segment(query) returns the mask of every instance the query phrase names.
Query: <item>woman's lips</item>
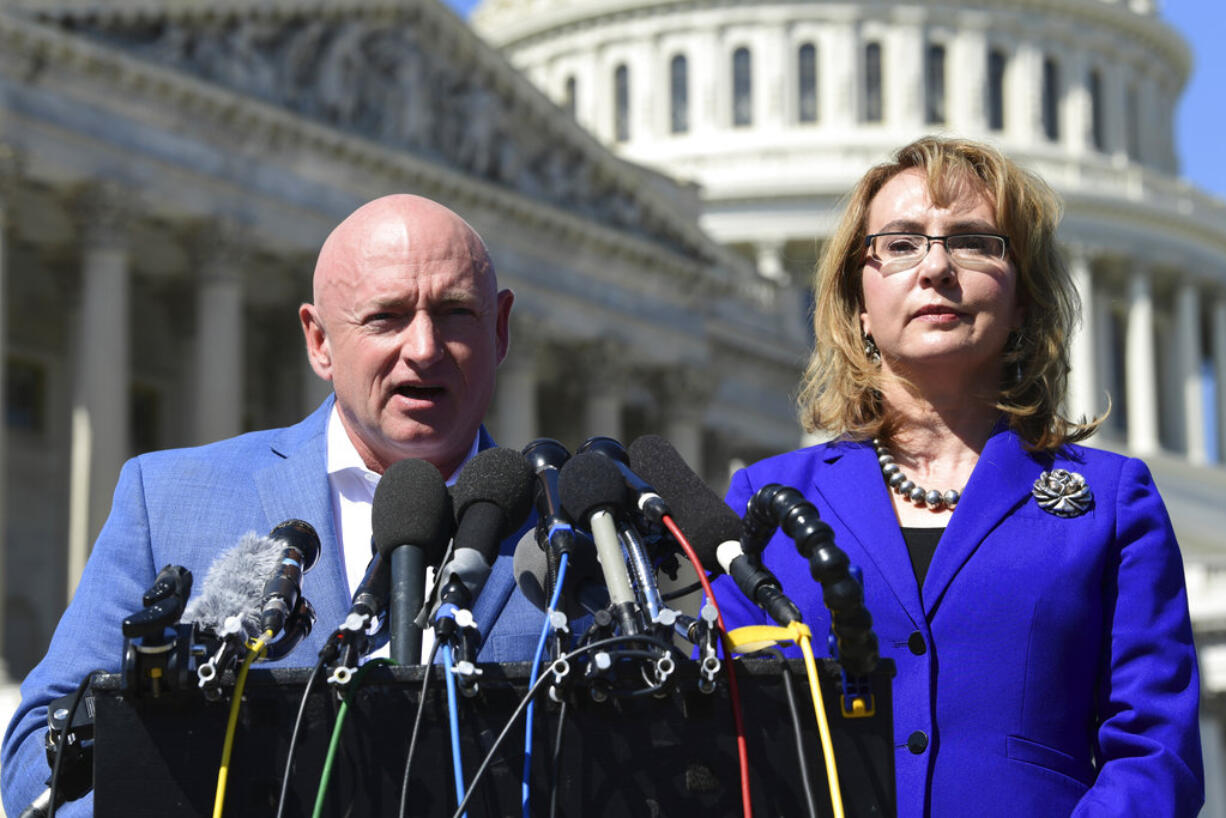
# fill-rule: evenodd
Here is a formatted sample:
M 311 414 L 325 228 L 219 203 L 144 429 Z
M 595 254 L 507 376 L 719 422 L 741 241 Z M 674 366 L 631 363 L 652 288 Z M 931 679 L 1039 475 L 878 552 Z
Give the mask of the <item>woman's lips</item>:
M 918 320 L 930 323 L 941 323 L 957 321 L 961 318 L 962 314 L 952 308 L 943 306 L 932 306 L 922 308 L 913 315 L 914 320 Z

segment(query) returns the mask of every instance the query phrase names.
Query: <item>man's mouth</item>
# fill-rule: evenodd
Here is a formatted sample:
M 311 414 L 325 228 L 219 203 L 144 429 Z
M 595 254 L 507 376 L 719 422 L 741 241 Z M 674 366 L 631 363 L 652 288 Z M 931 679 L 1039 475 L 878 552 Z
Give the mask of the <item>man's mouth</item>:
M 395 388 L 394 393 L 408 398 L 414 400 L 431 401 L 436 400 L 444 394 L 445 390 L 442 386 L 415 385 L 406 384 Z

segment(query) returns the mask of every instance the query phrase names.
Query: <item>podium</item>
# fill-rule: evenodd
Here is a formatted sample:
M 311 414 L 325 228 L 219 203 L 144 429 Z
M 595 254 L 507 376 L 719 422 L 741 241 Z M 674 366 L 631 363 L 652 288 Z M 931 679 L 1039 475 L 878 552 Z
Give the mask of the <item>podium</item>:
M 734 725 L 725 677 L 710 694 L 699 692 L 693 663 L 679 662 L 674 690 L 662 696 L 611 697 L 599 702 L 581 677 L 572 679 L 562 720 L 558 703 L 537 697 L 530 787 L 532 815 L 547 816 L 552 792 L 559 816 L 690 816 L 699 811 L 721 816 L 739 815 L 741 797 Z M 208 702 L 195 690 L 165 692 L 157 698 L 122 696 L 120 676 L 97 676 L 93 685 L 95 724 L 95 815 L 100 818 L 210 817 L 230 701 Z M 398 815 L 401 781 L 424 672 L 433 672 L 413 765 L 407 815 L 449 817 L 456 809 L 445 692 L 441 667 L 372 667 L 350 704 L 331 776 L 323 815 L 365 818 Z M 274 815 L 293 726 L 309 669 L 253 669 L 248 677 L 233 748 L 225 810 L 227 818 Z M 772 659 L 737 660 L 737 673 L 746 727 L 755 816 L 805 816 L 807 809 L 780 661 Z M 875 715 L 850 719 L 841 714 L 838 666 L 819 659 L 819 669 L 847 816 L 895 816 L 891 683 L 894 665 L 885 660 L 871 678 L 875 700 Z M 483 665 L 478 695 L 459 700 L 462 757 L 467 784 L 527 690 L 528 663 Z M 310 695 L 295 755 L 285 816 L 309 816 L 314 804 L 339 703 L 331 688 L 320 682 Z M 525 733 L 521 716 L 475 789 L 466 812 L 473 818 L 520 815 Z M 803 664 L 788 661 L 818 814 L 832 815 L 814 713 Z M 561 743 L 555 770 L 554 745 L 561 721 Z

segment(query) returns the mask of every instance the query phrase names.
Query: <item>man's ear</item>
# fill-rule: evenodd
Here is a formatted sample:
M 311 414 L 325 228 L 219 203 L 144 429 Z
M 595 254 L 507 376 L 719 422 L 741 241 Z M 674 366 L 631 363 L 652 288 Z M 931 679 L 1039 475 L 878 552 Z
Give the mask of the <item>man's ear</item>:
M 332 381 L 332 362 L 329 341 L 317 309 L 313 304 L 305 303 L 299 307 L 299 316 L 304 334 L 308 359 L 311 366 L 317 375 L 326 381 Z
M 500 365 L 509 350 L 509 319 L 514 299 L 514 293 L 509 289 L 504 289 L 498 293 L 496 311 L 496 347 L 497 361 Z

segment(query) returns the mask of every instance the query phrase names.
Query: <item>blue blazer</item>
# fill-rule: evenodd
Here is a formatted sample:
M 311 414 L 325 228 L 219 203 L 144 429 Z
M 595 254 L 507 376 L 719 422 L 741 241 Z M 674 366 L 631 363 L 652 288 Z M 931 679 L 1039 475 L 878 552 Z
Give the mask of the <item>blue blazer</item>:
M 303 578 L 303 594 L 316 608 L 317 620 L 312 635 L 278 664 L 285 666 L 312 666 L 325 639 L 342 621 L 350 606 L 348 582 L 335 531 L 326 465 L 326 427 L 334 399 L 330 396 L 314 413 L 293 427 L 256 432 L 197 448 L 149 453 L 125 463 L 118 482 L 111 513 L 95 544 L 74 597 L 56 629 L 46 656 L 22 683 L 22 702 L 5 736 L 0 771 L 6 814 L 18 815 L 44 787 L 49 771 L 42 742 L 46 727 L 46 704 L 71 692 L 91 669 L 119 670 L 122 659 L 121 619 L 141 608 L 141 597 L 160 569 L 170 563 L 190 568 L 198 590 L 215 556 L 234 545 L 247 531 L 264 534 L 289 517 L 307 520 L 319 533 L 322 545 L 319 561 Z M 512 560 L 519 533 L 504 542 L 490 576 L 472 611 L 485 637 L 479 659 L 490 662 L 531 659 L 544 616 L 514 590 Z M 92 814 L 92 794 L 56 811 L 66 817 Z M 480 448 L 495 445 L 482 428 Z
M 1028 453 L 1013 432 L 999 429 L 989 440 L 941 539 L 921 589 L 918 585 L 874 450 L 868 443 L 832 442 L 765 460 L 735 474 L 726 500 L 739 514 L 761 486 L 776 482 L 799 489 L 834 530 L 836 542 L 863 571 L 866 601 L 884 655 L 898 665 L 893 690 L 898 818 L 925 816 L 1195 816 L 1203 800 L 1203 777 L 1197 715 L 1199 687 L 1181 560 L 1167 513 L 1143 462 L 1073 445 L 1054 456 Z M 778 532 L 764 551 L 764 560 L 800 607 L 823 652 L 829 620 L 818 585 L 790 539 Z M 1093 506 L 1082 516 L 1062 519 L 1040 509 L 1030 491 L 1040 473 L 1057 467 L 1081 473 L 1093 494 Z M 766 621 L 725 576 L 715 589 L 729 627 Z

